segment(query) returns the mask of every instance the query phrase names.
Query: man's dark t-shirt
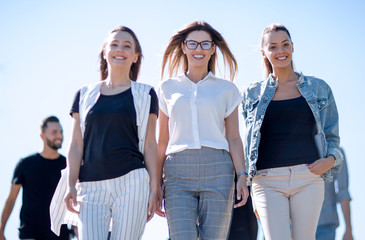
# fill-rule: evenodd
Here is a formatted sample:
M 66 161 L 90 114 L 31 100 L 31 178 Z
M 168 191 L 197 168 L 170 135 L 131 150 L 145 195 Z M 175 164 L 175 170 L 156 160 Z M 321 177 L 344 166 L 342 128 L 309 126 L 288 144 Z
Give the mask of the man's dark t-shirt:
M 61 155 L 56 159 L 45 159 L 38 153 L 37 153 L 20 160 L 15 168 L 13 177 L 12 184 L 21 184 L 23 190 L 22 205 L 20 213 L 20 219 L 19 238 L 28 238 L 40 240 L 68 239 L 67 229 L 66 225 L 63 225 L 61 231 L 61 236 L 57 237 L 50 229 L 50 223 L 49 206 L 61 175 L 61 170 L 66 167 L 66 161 L 65 157 Z

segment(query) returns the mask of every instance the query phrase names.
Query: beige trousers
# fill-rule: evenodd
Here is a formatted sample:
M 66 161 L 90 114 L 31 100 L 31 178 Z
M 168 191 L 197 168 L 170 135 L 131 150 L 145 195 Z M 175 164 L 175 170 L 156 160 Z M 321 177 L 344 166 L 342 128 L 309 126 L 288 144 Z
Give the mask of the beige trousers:
M 324 180 L 318 175 L 311 173 L 305 164 L 287 167 L 283 167 L 259 170 L 257 175 L 253 178 L 252 185 L 252 197 L 255 210 L 256 209 L 260 219 L 266 240 L 315 240 L 315 235 L 318 221 L 324 197 Z

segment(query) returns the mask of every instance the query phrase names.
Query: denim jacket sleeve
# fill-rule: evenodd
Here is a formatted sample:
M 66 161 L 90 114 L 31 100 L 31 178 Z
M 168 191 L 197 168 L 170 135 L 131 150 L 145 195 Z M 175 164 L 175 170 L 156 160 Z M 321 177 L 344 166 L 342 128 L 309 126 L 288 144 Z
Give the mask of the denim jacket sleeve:
M 244 120 L 243 122 L 245 123 L 244 126 L 244 131 L 245 135 L 243 139 L 244 154 L 244 158 L 246 167 L 246 171 L 248 171 L 249 165 L 248 159 L 246 154 L 248 153 L 248 147 L 247 130 L 247 122 L 246 122 L 247 114 L 246 101 L 247 93 L 246 89 L 244 89 L 241 94 L 242 96 L 242 102 L 241 106 L 243 118 Z
M 327 98 L 327 105 L 320 111 L 320 115 L 322 128 L 324 132 L 327 145 L 327 156 L 332 155 L 336 158 L 336 165 L 331 169 L 335 172 L 338 172 L 340 170 L 343 157 L 339 144 L 340 144 L 339 129 L 339 118 L 337 108 L 333 94 L 331 88 L 323 81 L 326 86 L 328 100 Z M 321 103 L 319 103 L 319 108 L 321 108 Z
M 252 83 L 243 89 L 242 94 L 242 113 L 244 121 L 244 135 L 243 140 L 244 152 L 246 167 L 247 171 L 249 175 L 248 182 L 250 182 L 250 180 L 256 173 L 256 169 L 255 165 L 257 158 L 257 152 L 256 152 L 259 140 L 259 136 L 253 133 L 256 131 L 259 131 L 259 129 L 255 128 L 255 121 L 257 117 L 257 110 L 259 103 L 260 98 L 260 94 L 262 90 L 262 82 Z

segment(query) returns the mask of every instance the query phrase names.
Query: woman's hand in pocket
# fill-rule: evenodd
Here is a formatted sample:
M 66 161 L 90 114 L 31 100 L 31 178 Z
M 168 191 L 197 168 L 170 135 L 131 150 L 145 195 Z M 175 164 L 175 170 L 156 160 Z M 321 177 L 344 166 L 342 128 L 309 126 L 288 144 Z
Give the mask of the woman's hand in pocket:
M 334 166 L 335 160 L 333 156 L 330 156 L 326 158 L 322 158 L 318 160 L 317 160 L 311 164 L 307 165 L 309 170 L 313 173 L 317 175 L 322 175 Z

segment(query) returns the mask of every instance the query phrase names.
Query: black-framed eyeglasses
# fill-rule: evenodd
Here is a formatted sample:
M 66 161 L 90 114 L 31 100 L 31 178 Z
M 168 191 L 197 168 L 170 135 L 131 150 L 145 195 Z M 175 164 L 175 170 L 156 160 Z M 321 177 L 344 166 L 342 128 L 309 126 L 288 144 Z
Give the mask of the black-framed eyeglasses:
M 195 50 L 200 44 L 201 49 L 206 50 L 210 50 L 214 44 L 214 42 L 212 41 L 207 40 L 205 41 L 199 42 L 192 40 L 188 40 L 184 41 L 185 46 L 190 50 Z

